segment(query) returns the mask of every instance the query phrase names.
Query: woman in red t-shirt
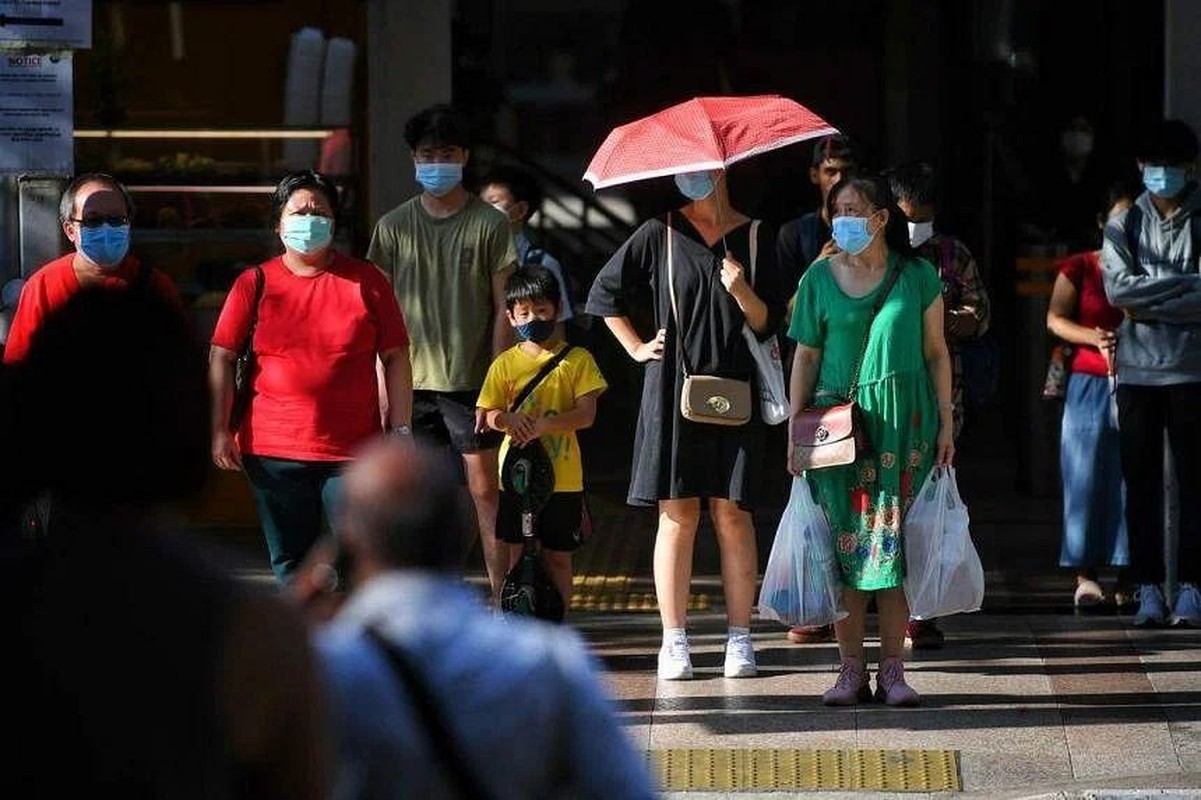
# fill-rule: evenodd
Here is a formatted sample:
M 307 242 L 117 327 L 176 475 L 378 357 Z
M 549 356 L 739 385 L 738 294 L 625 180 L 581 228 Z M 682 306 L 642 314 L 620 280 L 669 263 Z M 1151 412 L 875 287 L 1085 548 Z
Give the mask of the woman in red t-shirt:
M 241 274 L 231 288 L 212 337 L 209 374 L 213 403 L 212 434 L 213 462 L 222 469 L 245 471 L 252 488 L 276 577 L 286 584 L 320 533 L 323 513 L 328 523 L 342 468 L 361 444 L 383 431 L 378 363 L 382 364 L 387 430 L 408 436 L 411 418 L 412 392 L 407 330 L 389 281 L 373 264 L 337 253 L 331 245 L 339 198 L 335 183 L 318 173 L 303 170 L 286 176 L 276 188 L 272 204 L 274 227 L 284 246 L 283 254 Z M 248 336 L 252 338 L 253 363 L 248 404 L 236 427 L 232 426 L 235 362 Z
M 1075 346 L 1063 412 L 1060 453 L 1063 494 L 1063 535 L 1059 566 L 1076 568 L 1075 606 L 1093 606 L 1105 602 L 1105 593 L 1096 579 L 1099 566 L 1125 567 L 1128 563 L 1128 545 L 1116 410 L 1113 394 L 1114 358 L 1122 312 L 1110 305 L 1104 291 L 1099 250 L 1072 255 L 1060 263 L 1047 315 L 1047 326 L 1052 334 Z M 1136 194 L 1134 188 L 1119 183 L 1110 192 L 1106 217 L 1130 207 Z M 1118 603 L 1127 601 L 1120 587 L 1113 594 Z

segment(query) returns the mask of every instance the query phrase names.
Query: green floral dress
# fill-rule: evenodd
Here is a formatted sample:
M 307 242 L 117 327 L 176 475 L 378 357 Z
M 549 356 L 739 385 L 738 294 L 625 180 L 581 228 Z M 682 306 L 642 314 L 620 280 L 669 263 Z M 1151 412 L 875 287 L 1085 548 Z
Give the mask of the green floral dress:
M 934 462 L 939 424 L 936 395 L 923 355 L 923 313 L 941 294 L 941 280 L 932 265 L 921 259 L 902 260 L 894 254 L 889 256 L 889 270 L 902 270 L 873 324 L 864 357 L 856 399 L 863 411 L 873 452 L 850 465 L 806 472 L 816 500 L 827 514 L 844 583 L 855 590 L 872 591 L 901 586 L 904 576 L 902 521 Z M 857 299 L 844 294 L 832 275 L 829 260 L 818 260 L 804 273 L 799 286 L 788 336 L 800 344 L 823 351 L 813 400 L 815 406 L 837 405 L 846 396 L 874 301 L 888 282 L 888 274 L 875 290 Z

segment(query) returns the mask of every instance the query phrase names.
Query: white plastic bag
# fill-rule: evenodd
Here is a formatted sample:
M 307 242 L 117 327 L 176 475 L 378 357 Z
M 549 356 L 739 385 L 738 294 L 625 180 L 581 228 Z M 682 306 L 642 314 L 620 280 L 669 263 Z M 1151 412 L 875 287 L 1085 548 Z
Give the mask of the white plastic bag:
M 813 499 L 806 478 L 794 477 L 789 501 L 782 515 L 763 577 L 758 604 L 759 617 L 774 619 L 789 625 L 824 625 L 843 619 L 847 614 L 841 603 L 842 592 L 829 526 L 824 512 Z
M 789 418 L 790 408 L 786 390 L 778 337 L 774 335 L 761 342 L 752 329 L 744 323 L 742 333 L 755 364 L 761 416 L 767 425 L 778 425 Z M 757 258 L 757 237 L 759 221 L 754 220 L 750 232 L 750 282 L 753 287 Z
M 777 336 L 773 335 L 764 341 L 759 341 L 752 330 L 744 324 L 742 331 L 750 352 L 755 362 L 761 415 L 767 425 L 777 425 L 788 419 L 790 414 L 790 407 L 785 388 L 782 364 Z
M 925 619 L 979 610 L 984 596 L 984 574 L 978 554 L 971 540 L 968 511 L 958 492 L 954 468 L 936 468 L 931 471 L 909 511 L 904 524 L 903 541 L 906 563 L 905 591 L 912 618 Z

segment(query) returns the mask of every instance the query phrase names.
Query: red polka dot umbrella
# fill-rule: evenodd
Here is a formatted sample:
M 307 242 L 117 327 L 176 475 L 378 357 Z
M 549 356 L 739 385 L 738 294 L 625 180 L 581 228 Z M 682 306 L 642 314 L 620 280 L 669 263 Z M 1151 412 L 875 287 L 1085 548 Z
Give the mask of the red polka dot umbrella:
M 609 134 L 594 156 L 583 177 L 596 189 L 649 178 L 710 169 L 721 169 L 746 158 L 802 141 L 836 133 L 837 129 L 813 112 L 792 100 L 776 94 L 740 97 L 698 97 L 618 127 Z

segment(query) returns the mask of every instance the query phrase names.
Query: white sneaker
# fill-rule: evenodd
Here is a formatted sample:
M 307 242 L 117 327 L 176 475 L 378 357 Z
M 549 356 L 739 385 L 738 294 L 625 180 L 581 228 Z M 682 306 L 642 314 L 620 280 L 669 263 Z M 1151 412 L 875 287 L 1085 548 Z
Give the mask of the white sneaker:
M 657 673 L 659 680 L 687 680 L 692 678 L 692 666 L 688 641 L 686 637 L 678 637 L 664 641 L 659 652 Z
M 754 649 L 751 636 L 744 634 L 729 637 L 726 647 L 724 667 L 724 677 L 729 678 L 740 678 L 753 677 L 757 675 L 757 667 Z

